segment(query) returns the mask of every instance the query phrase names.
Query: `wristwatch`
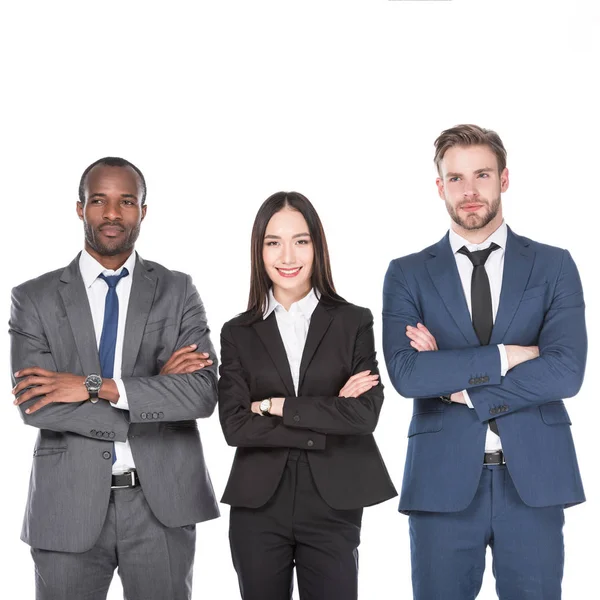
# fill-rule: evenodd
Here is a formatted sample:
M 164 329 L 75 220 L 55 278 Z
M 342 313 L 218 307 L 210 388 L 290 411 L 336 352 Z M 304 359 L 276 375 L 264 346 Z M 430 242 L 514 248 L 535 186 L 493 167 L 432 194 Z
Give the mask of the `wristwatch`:
M 86 377 L 84 384 L 88 392 L 89 396 L 89 400 L 93 403 L 98 402 L 98 394 L 103 382 L 101 377 L 96 374 L 91 374 Z
M 262 400 L 259 405 L 259 408 L 263 416 L 267 416 L 270 415 L 270 412 L 272 404 L 271 398 L 267 398 L 267 399 Z

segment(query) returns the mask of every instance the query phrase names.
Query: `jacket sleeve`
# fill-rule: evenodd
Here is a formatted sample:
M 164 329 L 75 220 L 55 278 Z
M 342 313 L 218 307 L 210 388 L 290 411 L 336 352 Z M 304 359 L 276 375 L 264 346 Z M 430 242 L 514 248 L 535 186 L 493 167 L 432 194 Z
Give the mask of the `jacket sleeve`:
M 331 397 L 327 396 L 293 397 L 286 397 L 283 412 L 283 423 L 287 426 L 298 429 L 309 429 L 327 434 L 346 435 L 370 434 L 375 430 L 384 398 L 382 385 L 380 381 L 377 386 L 356 398 Z M 355 374 L 369 369 L 373 375 L 378 373 L 373 331 L 373 318 L 370 310 L 365 309 L 358 328 L 354 348 L 351 373 Z
M 538 342 L 540 353 L 538 358 L 522 363 L 507 373 L 500 385 L 480 387 L 476 390 L 469 390 L 469 397 L 481 421 L 503 416 L 522 409 L 560 399 L 571 397 L 577 394 L 583 381 L 587 354 L 587 338 L 585 322 L 585 307 L 581 282 L 576 266 L 569 252 L 565 250 L 559 275 L 556 283 L 552 301 L 544 319 Z
M 426 325 L 417 303 L 413 298 L 400 264 L 398 260 L 393 260 L 390 265 L 385 277 L 383 293 L 383 343 L 384 355 L 389 376 L 396 390 L 405 398 L 414 398 L 444 395 L 468 389 L 471 397 L 472 390 L 486 384 L 490 385 L 499 384 L 501 380 L 501 363 L 499 350 L 496 345 L 462 349 L 419 352 L 412 347 L 406 333 L 407 325 L 415 326 L 420 322 Z
M 186 298 L 175 349 L 195 343 L 199 352 L 208 352 L 213 361 L 212 365 L 190 374 L 159 375 L 147 377 L 123 377 L 122 381 L 126 391 L 131 422 L 146 422 L 148 413 L 163 413 L 162 421 L 178 421 L 209 417 L 213 413 L 217 400 L 217 360 L 215 351 L 210 339 L 210 333 L 203 304 L 198 293 L 189 276 L 186 276 Z
M 76 403 L 52 403 L 30 415 L 25 413 L 26 409 L 39 400 L 38 396 L 19 406 L 21 417 L 26 424 L 42 429 L 46 429 L 58 432 L 70 432 L 97 439 L 96 431 L 103 431 L 114 435 L 110 438 L 122 442 L 126 441 L 129 424 L 127 417 L 122 411 L 114 410 L 107 401 L 101 400 L 94 404 L 88 401 Z M 28 367 L 39 367 L 53 371 L 58 371 L 36 306 L 22 287 L 18 287 L 12 290 L 12 299 L 9 331 L 11 346 L 11 374 L 14 386 L 18 382 L 13 373 Z
M 265 417 L 251 412 L 251 404 L 253 400 L 248 383 L 248 376 L 241 363 L 237 346 L 231 332 L 231 327 L 227 323 L 221 331 L 221 362 L 219 386 L 219 416 L 225 439 L 230 446 L 243 447 L 284 447 L 311 450 L 321 450 L 325 448 L 326 436 L 313 431 L 296 429 L 286 426 L 280 417 Z

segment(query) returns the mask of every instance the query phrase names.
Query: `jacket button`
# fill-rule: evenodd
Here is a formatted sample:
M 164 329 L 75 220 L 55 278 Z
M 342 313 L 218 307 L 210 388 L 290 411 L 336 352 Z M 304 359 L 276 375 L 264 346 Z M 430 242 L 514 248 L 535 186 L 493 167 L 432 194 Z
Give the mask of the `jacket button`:
M 103 436 L 104 438 L 108 438 L 109 437 L 109 433 L 107 432 L 103 432 Z
M 300 417 L 299 415 L 295 415 L 293 418 L 293 419 L 295 422 L 299 422 L 300 421 Z
M 505 404 L 502 408 L 503 413 L 504 412 L 507 412 L 509 409 L 510 408 L 506 405 Z
M 115 437 L 115 433 L 114 432 L 110 432 L 109 435 L 109 436 L 111 439 Z
M 103 432 L 99 431 L 97 431 L 96 434 L 97 437 L 102 437 Z
M 158 418 L 162 419 L 164 417 L 164 413 L 163 412 L 159 412 L 158 414 Z
M 102 453 L 102 457 L 105 459 L 110 459 L 111 457 L 111 452 L 107 451 L 105 451 Z
M 476 381 L 474 378 L 470 378 L 472 379 L 469 379 L 469 384 L 471 385 L 475 385 Z
M 482 379 L 482 382 L 487 383 L 489 381 L 489 377 L 488 376 L 484 376 Z
M 140 415 L 142 419 L 146 419 L 147 417 L 147 413 L 143 412 L 144 413 L 140 413 L 142 414 Z
M 308 440 L 307 445 L 308 447 L 312 447 L 314 444 L 315 443 L 311 440 Z
M 153 413 L 152 414 L 152 418 L 154 419 L 158 419 L 158 414 L 159 413 L 155 412 Z
M 96 435 L 96 431 L 97 430 L 93 429 L 90 432 L 90 433 L 92 436 Z
M 489 410 L 490 414 L 495 415 L 497 413 L 497 409 L 495 408 L 493 408 Z

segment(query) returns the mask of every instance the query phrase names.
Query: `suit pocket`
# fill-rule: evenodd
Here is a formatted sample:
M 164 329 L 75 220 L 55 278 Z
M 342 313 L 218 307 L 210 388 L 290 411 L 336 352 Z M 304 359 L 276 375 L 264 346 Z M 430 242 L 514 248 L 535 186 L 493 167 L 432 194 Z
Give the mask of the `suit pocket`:
M 541 296 L 545 294 L 548 287 L 548 283 L 543 283 L 543 284 L 532 287 L 525 290 L 521 299 L 522 302 L 527 300 Z
M 442 429 L 443 421 L 443 411 L 432 411 L 430 412 L 418 413 L 413 415 L 409 428 L 408 437 L 411 437 L 415 435 L 427 433 L 434 433 L 439 431 Z
M 33 456 L 38 457 L 52 455 L 62 453 L 68 449 L 65 445 L 60 447 L 39 447 L 34 449 Z
M 564 401 L 554 401 L 540 406 L 539 408 L 542 420 L 548 425 L 557 425 L 564 424 L 571 425 L 571 421 L 563 402 Z
M 176 320 L 171 318 L 167 318 L 159 320 L 153 322 L 147 323 L 144 331 L 144 335 L 157 331 L 162 330 L 175 325 Z

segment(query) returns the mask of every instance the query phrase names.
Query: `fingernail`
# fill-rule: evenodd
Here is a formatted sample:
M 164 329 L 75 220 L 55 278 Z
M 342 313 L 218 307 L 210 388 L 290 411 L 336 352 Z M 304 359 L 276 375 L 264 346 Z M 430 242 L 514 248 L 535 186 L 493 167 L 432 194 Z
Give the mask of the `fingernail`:
M 25 413 L 29 414 L 30 413 L 30 409 L 27 409 L 26 408 Z
M 196 348 L 197 346 L 197 344 L 192 344 L 191 343 L 190 348 Z
M 19 377 L 20 375 L 20 371 L 18 371 L 14 373 L 15 378 L 16 377 Z
M 14 405 L 17 405 L 18 401 L 18 399 L 15 399 L 13 402 Z
M 212 364 L 213 364 L 213 361 L 209 359 L 208 361 L 207 359 L 207 363 Z

